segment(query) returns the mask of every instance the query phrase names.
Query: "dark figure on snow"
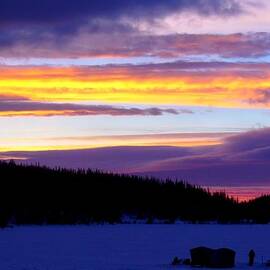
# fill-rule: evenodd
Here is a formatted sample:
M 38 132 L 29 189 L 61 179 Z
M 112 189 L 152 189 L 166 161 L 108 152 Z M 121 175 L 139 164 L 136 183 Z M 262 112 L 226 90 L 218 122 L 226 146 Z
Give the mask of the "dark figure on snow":
M 253 249 L 252 248 L 249 252 L 248 256 L 249 258 L 249 266 L 253 266 L 254 263 L 255 253 Z

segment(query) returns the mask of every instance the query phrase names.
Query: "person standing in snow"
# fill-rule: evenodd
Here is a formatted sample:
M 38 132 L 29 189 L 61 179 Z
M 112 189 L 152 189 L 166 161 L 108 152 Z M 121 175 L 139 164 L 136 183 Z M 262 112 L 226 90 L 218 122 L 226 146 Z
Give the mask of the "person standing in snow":
M 253 266 L 254 263 L 255 253 L 253 249 L 252 248 L 249 252 L 248 256 L 249 258 L 249 266 Z

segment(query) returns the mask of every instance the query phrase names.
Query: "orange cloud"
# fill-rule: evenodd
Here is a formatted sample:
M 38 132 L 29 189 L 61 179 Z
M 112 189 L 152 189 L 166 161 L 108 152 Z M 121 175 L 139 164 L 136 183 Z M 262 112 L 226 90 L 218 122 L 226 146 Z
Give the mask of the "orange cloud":
M 249 102 L 256 100 L 262 92 L 270 89 L 270 79 L 269 64 L 237 64 L 215 63 L 196 63 L 192 65 L 188 63 L 175 63 L 173 64 L 165 64 L 138 66 L 120 66 L 59 68 L 53 67 L 1 67 L 0 72 L 0 95 L 20 96 L 27 99 L 38 101 L 70 101 L 81 101 L 125 103 L 164 104 L 193 105 L 199 105 L 223 107 L 238 107 L 242 108 L 253 107 L 269 107 L 267 102 Z

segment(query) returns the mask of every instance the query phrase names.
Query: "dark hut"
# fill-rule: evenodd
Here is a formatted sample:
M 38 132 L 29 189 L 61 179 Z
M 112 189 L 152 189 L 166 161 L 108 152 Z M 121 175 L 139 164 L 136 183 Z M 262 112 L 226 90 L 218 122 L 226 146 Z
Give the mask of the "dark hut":
M 191 256 L 191 264 L 194 266 L 206 267 L 219 268 L 229 268 L 234 267 L 235 263 L 235 253 L 233 250 L 225 248 L 217 249 L 212 249 L 205 247 L 198 247 L 190 250 Z
M 213 253 L 213 250 L 209 248 L 205 247 L 198 247 L 190 250 L 191 256 L 191 265 L 194 266 L 198 266 L 205 267 L 209 265 L 210 265 L 212 253 Z
M 227 248 L 222 248 L 220 249 L 214 250 L 214 251 L 211 257 L 211 263 L 210 267 L 219 268 L 229 268 L 234 267 L 235 263 L 235 251 L 232 250 Z

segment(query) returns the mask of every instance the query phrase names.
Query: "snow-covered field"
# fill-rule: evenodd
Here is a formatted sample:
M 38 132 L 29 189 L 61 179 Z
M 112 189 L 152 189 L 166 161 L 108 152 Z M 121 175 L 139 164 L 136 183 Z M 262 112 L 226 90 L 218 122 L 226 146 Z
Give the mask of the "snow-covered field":
M 0 231 L 0 270 L 7 270 L 131 270 L 177 269 L 179 268 L 170 266 L 170 262 L 174 256 L 189 257 L 189 249 L 196 246 L 205 245 L 215 248 L 222 247 L 234 248 L 237 253 L 237 268 L 253 269 L 246 266 L 248 250 L 252 248 L 256 251 L 257 269 L 261 267 L 262 255 L 265 260 L 270 259 L 270 225 L 189 225 L 185 224 L 169 225 L 151 225 L 135 224 L 133 225 L 102 225 L 80 226 L 55 226 L 33 227 L 17 227 Z

